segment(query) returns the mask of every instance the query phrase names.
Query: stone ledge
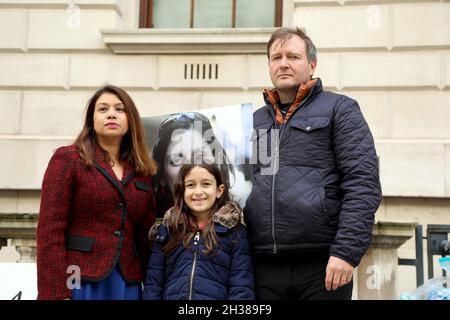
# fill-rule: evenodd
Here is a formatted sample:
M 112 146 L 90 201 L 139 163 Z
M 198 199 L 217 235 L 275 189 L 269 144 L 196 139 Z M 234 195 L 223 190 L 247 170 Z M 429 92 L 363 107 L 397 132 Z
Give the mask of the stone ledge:
M 38 219 L 38 214 L 0 214 L 0 239 L 35 239 L 36 235 L 36 227 Z
M 220 28 L 196 29 L 182 29 L 147 29 L 125 30 L 100 30 L 105 44 L 116 54 L 171 54 L 200 53 L 214 54 L 235 53 L 247 54 L 248 53 L 266 53 L 266 44 L 275 28 L 242 28 L 238 29 Z
M 397 248 L 399 247 L 412 237 L 414 236 L 415 227 L 419 224 L 415 222 L 400 222 L 384 221 L 380 221 L 374 224 L 374 228 L 372 233 L 373 237 L 371 246 L 381 248 Z

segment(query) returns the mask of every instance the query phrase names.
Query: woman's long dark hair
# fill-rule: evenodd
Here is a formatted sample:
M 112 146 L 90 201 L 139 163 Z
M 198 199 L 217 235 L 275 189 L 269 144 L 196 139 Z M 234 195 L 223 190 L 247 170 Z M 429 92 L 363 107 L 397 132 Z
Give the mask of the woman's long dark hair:
M 201 123 L 202 136 L 207 132 L 213 132 L 212 127 L 208 118 L 202 114 L 197 112 L 185 112 L 171 115 L 162 122 L 159 128 L 157 139 L 154 145 L 152 154 L 157 164 L 158 168 L 155 181 L 155 195 L 157 200 L 156 207 L 157 217 L 162 217 L 167 210 L 174 205 L 174 195 L 172 195 L 171 188 L 163 183 L 165 179 L 166 154 L 170 145 L 173 134 L 175 130 L 182 129 L 189 130 L 199 128 L 195 125 L 196 121 Z M 214 143 L 218 148 L 213 149 L 213 155 L 215 159 L 220 158 L 221 162 L 218 166 L 221 173 L 224 184 L 228 189 L 230 182 L 230 173 L 234 175 L 234 169 L 227 157 L 226 152 L 221 145 L 219 141 L 216 141 L 214 134 L 208 142 L 210 144 Z
M 175 204 L 170 213 L 164 222 L 168 229 L 170 236 L 167 244 L 163 247 L 163 251 L 168 255 L 177 247 L 182 243 L 185 248 L 188 248 L 191 241 L 198 228 L 195 216 L 191 213 L 189 208 L 185 204 L 184 200 L 185 186 L 184 180 L 189 173 L 193 168 L 198 167 L 206 169 L 215 179 L 217 188 L 223 184 L 225 187 L 221 197 L 216 200 L 210 212 L 210 217 L 230 200 L 229 191 L 221 172 L 217 165 L 213 164 L 186 164 L 181 167 L 176 180 L 174 191 Z M 214 228 L 214 222 L 210 218 L 202 232 L 202 237 L 204 240 L 205 249 L 204 253 L 207 254 L 213 253 L 218 241 L 217 235 Z
M 81 157 L 87 166 L 93 166 L 95 155 L 95 150 L 98 149 L 102 150 L 105 156 L 105 160 L 109 162 L 111 160 L 106 150 L 102 149 L 98 142 L 97 137 L 94 133 L 94 117 L 95 105 L 102 94 L 106 93 L 115 94 L 123 104 L 126 112 L 129 125 L 129 133 L 125 134 L 121 143 L 119 158 L 122 162 L 127 163 L 135 170 L 137 174 L 144 176 L 152 175 L 156 173 L 156 166 L 155 162 L 150 156 L 145 137 L 145 131 L 137 109 L 132 99 L 123 89 L 111 85 L 107 85 L 96 91 L 89 101 L 87 107 L 84 125 L 80 133 L 73 144 L 76 145 Z

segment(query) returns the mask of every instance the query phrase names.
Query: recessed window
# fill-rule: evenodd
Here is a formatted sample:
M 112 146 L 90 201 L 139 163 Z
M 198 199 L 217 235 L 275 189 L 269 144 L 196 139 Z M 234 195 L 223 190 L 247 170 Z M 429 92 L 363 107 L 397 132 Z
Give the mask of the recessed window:
M 240 28 L 277 27 L 281 26 L 282 6 L 282 0 L 141 0 L 140 7 L 140 28 Z

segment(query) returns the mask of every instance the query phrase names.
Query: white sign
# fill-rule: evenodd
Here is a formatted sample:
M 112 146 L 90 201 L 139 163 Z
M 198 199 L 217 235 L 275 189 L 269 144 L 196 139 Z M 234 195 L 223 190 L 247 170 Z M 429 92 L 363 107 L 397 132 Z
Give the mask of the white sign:
M 37 274 L 36 263 L 0 263 L 0 300 L 13 300 L 11 299 L 19 300 L 36 300 L 37 296 Z

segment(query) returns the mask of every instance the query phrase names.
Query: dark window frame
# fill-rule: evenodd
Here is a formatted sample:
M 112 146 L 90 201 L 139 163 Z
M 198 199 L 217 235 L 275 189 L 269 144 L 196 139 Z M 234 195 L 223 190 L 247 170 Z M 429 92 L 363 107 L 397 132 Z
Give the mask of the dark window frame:
M 153 0 L 140 0 L 139 21 L 139 28 L 153 28 Z M 275 12 L 274 27 L 282 27 L 282 22 L 283 0 L 274 0 Z M 229 0 L 232 1 L 232 28 L 236 28 L 236 0 Z M 194 10 L 195 0 L 191 0 L 190 21 L 190 28 L 193 28 L 194 20 Z

